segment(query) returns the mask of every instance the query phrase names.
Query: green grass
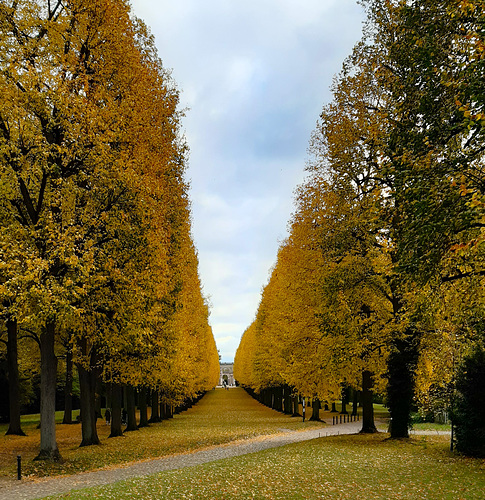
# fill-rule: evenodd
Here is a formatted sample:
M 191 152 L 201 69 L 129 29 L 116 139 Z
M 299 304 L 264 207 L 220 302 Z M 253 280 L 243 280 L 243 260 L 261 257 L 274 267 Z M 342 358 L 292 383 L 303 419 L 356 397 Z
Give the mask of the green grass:
M 385 435 L 345 436 L 323 438 L 203 465 L 131 480 L 51 498 L 64 499 L 90 499 L 94 498 L 123 500 L 131 498 L 156 499 L 249 499 L 332 499 L 387 500 L 394 499 L 464 500 L 483 499 L 485 490 L 485 461 L 462 458 L 449 454 L 447 440 L 443 438 L 429 437 L 414 438 L 408 441 L 387 440 Z
M 429 431 L 450 432 L 451 430 L 451 425 L 449 424 L 427 423 L 414 423 L 412 426 L 412 430 L 416 430 L 417 431 L 422 430 Z
M 57 425 L 57 442 L 63 459 L 62 463 L 46 463 L 32 461 L 38 452 L 40 440 L 40 432 L 37 428 L 38 416 L 26 417 L 24 429 L 29 436 L 23 437 L 0 435 L 0 489 L 2 477 L 16 477 L 16 455 L 22 455 L 23 471 L 24 477 L 38 477 L 59 474 L 70 474 L 179 453 L 265 434 L 272 434 L 288 430 L 298 430 L 321 426 L 323 424 L 307 421 L 303 423 L 301 418 L 292 418 L 265 407 L 254 400 L 240 388 L 228 390 L 219 389 L 210 392 L 193 408 L 169 420 L 114 438 L 108 438 L 110 428 L 102 420 L 98 420 L 98 432 L 102 445 L 79 448 L 81 440 L 81 424 Z M 62 420 L 61 413 L 58 421 Z
M 21 416 L 21 421 L 22 429 L 26 432 L 36 428 L 40 422 L 40 414 L 28 414 Z M 55 414 L 56 424 L 61 424 L 63 419 L 64 413 L 63 411 L 57 411 Z M 0 434 L 5 434 L 8 428 L 8 424 L 4 423 L 0 423 Z M 72 418 L 75 422 L 77 416 L 79 415 L 79 410 L 73 410 L 72 414 Z
M 389 418 L 389 411 L 387 407 L 382 404 L 376 404 L 376 403 L 372 406 L 374 406 L 374 416 L 376 419 L 385 418 Z

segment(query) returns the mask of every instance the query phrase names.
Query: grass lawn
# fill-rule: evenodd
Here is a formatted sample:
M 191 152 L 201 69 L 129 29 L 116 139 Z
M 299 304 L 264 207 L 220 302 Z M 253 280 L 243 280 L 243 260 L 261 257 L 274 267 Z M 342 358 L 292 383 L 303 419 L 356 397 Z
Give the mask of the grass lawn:
M 81 440 L 81 424 L 66 425 L 58 424 L 57 429 L 57 440 L 60 452 L 64 460 L 58 464 L 47 464 L 43 462 L 34 462 L 33 458 L 37 455 L 40 441 L 40 431 L 36 427 L 38 423 L 38 415 L 23 417 L 24 423 L 23 428 L 28 437 L 5 436 L 6 425 L 0 426 L 0 489 L 2 478 L 16 477 L 16 455 L 22 455 L 23 473 L 24 477 L 31 477 L 61 474 L 71 474 L 81 471 L 92 470 L 129 462 L 169 455 L 245 438 L 291 430 L 306 429 L 323 425 L 315 422 L 302 422 L 301 418 L 293 418 L 274 411 L 258 403 L 240 388 L 227 390 L 219 389 L 210 392 L 193 408 L 173 418 L 140 430 L 126 433 L 123 437 L 108 438 L 110 430 L 103 420 L 98 420 L 98 433 L 102 445 L 79 448 Z M 58 413 L 58 422 L 62 421 L 62 414 Z
M 386 439 L 386 435 L 379 434 L 368 436 L 350 436 L 328 437 L 176 471 L 172 471 L 52 498 L 65 499 L 121 499 L 138 498 L 147 500 L 156 499 L 306 499 L 330 499 L 387 500 L 392 499 L 483 500 L 485 496 L 485 460 L 467 459 L 451 455 L 448 450 L 448 439 L 441 437 L 418 437 L 403 441 L 393 441 Z

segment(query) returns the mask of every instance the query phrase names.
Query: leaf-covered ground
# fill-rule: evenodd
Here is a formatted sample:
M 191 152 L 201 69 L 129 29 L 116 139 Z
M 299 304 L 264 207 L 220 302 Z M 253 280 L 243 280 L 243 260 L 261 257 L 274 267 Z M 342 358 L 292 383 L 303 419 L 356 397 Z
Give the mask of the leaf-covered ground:
M 127 481 L 104 487 L 91 489 L 54 498 L 87 499 L 95 498 L 123 500 L 131 498 L 150 499 L 307 499 L 381 499 L 444 500 L 475 499 L 483 500 L 485 489 L 485 461 L 468 459 L 453 456 L 449 453 L 447 438 L 425 437 L 413 438 L 409 442 L 388 440 L 385 435 L 330 437 L 299 443 L 240 457 L 223 460 L 209 464 Z
M 24 427 L 28 437 L 4 436 L 7 426 L 0 426 L 0 487 L 2 478 L 16 477 L 16 456 L 21 454 L 22 458 L 24 476 L 30 477 L 80 472 L 114 466 L 118 464 L 169 455 L 245 438 L 291 430 L 307 429 L 321 424 L 307 421 L 303 423 L 300 418 L 293 418 L 274 411 L 258 403 L 241 389 L 222 390 L 217 389 L 206 394 L 197 405 L 173 418 L 140 430 L 126 433 L 123 437 L 109 438 L 109 427 L 102 420 L 98 420 L 98 432 L 102 445 L 79 448 L 81 440 L 81 424 L 57 425 L 57 441 L 63 459 L 63 463 L 50 465 L 32 460 L 38 452 L 40 440 L 40 432 L 37 428 L 38 418 L 26 417 Z

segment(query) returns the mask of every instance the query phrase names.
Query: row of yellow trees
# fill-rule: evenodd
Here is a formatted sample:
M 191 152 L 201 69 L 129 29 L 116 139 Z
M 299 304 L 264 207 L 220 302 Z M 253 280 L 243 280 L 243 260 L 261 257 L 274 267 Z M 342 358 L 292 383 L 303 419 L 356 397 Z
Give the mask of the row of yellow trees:
M 213 387 L 218 380 L 219 362 L 198 275 L 197 255 L 190 234 L 190 210 L 184 174 L 188 150 L 181 134 L 178 92 L 168 71 L 164 69 L 155 49 L 153 39 L 143 23 L 131 15 L 127 0 L 0 0 L 0 311 L 4 326 L 1 334 L 6 347 L 10 392 L 10 433 L 20 433 L 18 351 L 18 339 L 29 335 L 40 347 L 41 397 L 41 440 L 39 457 L 59 458 L 54 421 L 57 361 L 60 354 L 77 366 L 81 391 L 82 445 L 98 443 L 94 399 L 98 380 L 131 387 L 150 388 L 163 395 L 163 402 L 174 406 Z M 113 394 L 114 435 L 120 431 L 120 406 Z M 19 349 L 26 358 L 36 357 L 27 339 Z
M 324 401 L 340 399 L 342 388 L 349 385 L 368 394 L 372 378 L 375 390 L 384 394 L 392 417 L 391 437 L 406 437 L 415 397 L 423 409 L 450 408 L 453 404 L 456 367 L 472 346 L 484 346 L 484 247 L 485 63 L 485 9 L 482 1 L 434 0 L 365 0 L 368 17 L 364 35 L 334 81 L 332 102 L 324 107 L 311 141 L 307 181 L 296 192 L 296 210 L 290 224 L 290 236 L 281 246 L 253 324 L 245 331 L 235 358 L 235 376 L 240 383 L 258 392 L 270 387 L 288 386 L 294 393 Z M 363 430 L 374 430 L 370 414 Z

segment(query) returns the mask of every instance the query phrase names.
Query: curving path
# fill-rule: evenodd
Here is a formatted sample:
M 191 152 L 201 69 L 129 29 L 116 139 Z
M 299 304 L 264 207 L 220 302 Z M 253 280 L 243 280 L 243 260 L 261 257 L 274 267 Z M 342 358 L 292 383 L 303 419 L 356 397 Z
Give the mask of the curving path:
M 153 460 L 139 462 L 126 466 L 113 469 L 82 473 L 70 476 L 61 476 L 26 482 L 14 482 L 0 490 L 0 500 L 27 500 L 43 498 L 47 496 L 66 493 L 71 490 L 104 485 L 123 480 L 157 473 L 163 471 L 189 467 L 231 457 L 243 455 L 302 441 L 339 434 L 351 434 L 359 432 L 362 422 L 352 422 L 343 424 L 304 431 L 285 432 L 280 434 L 255 438 L 212 447 L 190 453 L 175 455 Z

